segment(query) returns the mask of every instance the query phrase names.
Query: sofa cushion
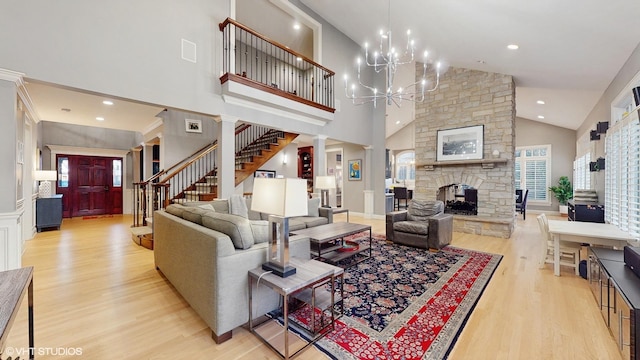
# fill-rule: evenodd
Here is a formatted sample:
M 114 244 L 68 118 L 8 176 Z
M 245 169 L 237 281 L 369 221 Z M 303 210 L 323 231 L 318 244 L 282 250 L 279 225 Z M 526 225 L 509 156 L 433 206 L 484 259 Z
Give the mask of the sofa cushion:
M 250 198 L 246 198 L 248 199 L 245 199 L 247 210 L 248 208 L 248 219 L 251 220 L 265 220 L 267 219 L 262 219 L 261 214 L 260 212 L 255 211 L 251 210 L 251 203 L 252 199 Z
M 250 223 L 248 219 L 235 215 L 216 212 L 208 212 L 202 216 L 202 224 L 206 227 L 223 233 L 230 237 L 235 247 L 239 249 L 249 249 L 254 243 L 254 239 Z
M 444 211 L 444 202 L 437 200 L 418 200 L 412 199 L 409 204 L 407 212 L 407 220 L 412 221 L 426 221 L 430 217 Z
M 299 221 L 304 223 L 307 228 L 321 225 L 328 224 L 328 219 L 324 217 L 314 217 L 308 216 L 306 217 L 295 217 L 296 221 Z
M 269 222 L 264 220 L 249 220 L 255 244 L 266 242 L 270 241 Z
M 240 216 L 244 218 L 248 218 L 248 210 L 247 205 L 245 200 L 242 196 L 238 195 L 231 195 L 229 199 L 229 205 L 230 209 L 229 213 L 235 215 Z
M 198 207 L 185 207 L 183 213 L 183 219 L 190 221 L 197 224 L 202 225 L 202 215 L 210 212 L 212 212 Z
M 305 229 L 307 227 L 305 222 L 304 222 L 298 217 L 296 218 L 290 218 L 289 221 L 289 231 L 291 232 L 297 230 Z
M 165 211 L 170 214 L 182 218 L 183 216 L 184 210 L 184 206 L 180 204 L 170 204 L 170 205 L 166 207 Z
M 393 227 L 394 231 L 418 234 L 424 235 L 428 235 L 429 221 L 400 221 L 393 223 Z
M 319 209 L 318 209 L 320 205 L 320 198 L 313 198 L 308 200 L 308 211 L 307 216 L 314 217 L 318 217 L 319 215 Z

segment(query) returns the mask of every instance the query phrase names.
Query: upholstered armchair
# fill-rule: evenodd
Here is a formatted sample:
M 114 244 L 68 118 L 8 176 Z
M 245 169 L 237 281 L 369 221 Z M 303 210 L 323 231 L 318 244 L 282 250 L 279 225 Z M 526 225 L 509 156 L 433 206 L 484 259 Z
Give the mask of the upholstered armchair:
M 387 239 L 395 243 L 428 249 L 439 249 L 451 243 L 453 229 L 453 215 L 444 213 L 444 203 L 440 201 L 418 200 L 412 199 L 409 203 L 407 210 L 390 212 L 386 214 L 386 235 Z

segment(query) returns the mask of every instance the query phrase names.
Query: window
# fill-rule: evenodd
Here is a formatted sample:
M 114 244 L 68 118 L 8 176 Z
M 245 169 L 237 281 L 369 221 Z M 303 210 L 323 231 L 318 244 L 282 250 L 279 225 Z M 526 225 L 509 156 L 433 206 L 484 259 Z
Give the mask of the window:
M 415 152 L 411 151 L 407 152 L 403 152 L 396 157 L 396 177 L 397 181 L 415 180 Z
M 628 232 L 636 238 L 640 236 L 640 125 L 637 112 L 632 112 L 630 115 L 620 120 L 607 131 L 605 146 L 606 158 L 605 183 L 605 220 L 617 226 L 622 230 Z
M 113 177 L 112 181 L 113 187 L 121 187 L 122 185 L 122 160 L 118 159 L 114 159 L 112 162 L 112 177 Z
M 537 145 L 539 146 L 520 147 L 516 148 L 515 157 L 515 185 L 516 189 L 529 189 L 528 200 L 529 203 L 539 203 L 551 204 L 548 193 L 549 181 L 551 145 Z
M 574 161 L 574 171 L 573 175 L 574 185 L 574 189 L 580 189 L 587 190 L 591 189 L 591 185 L 590 180 L 591 179 L 590 172 L 590 165 L 591 153 L 587 153 L 582 156 L 578 158 Z
M 65 157 L 58 157 L 58 174 L 57 179 L 58 177 L 58 182 L 57 186 L 60 188 L 64 188 L 69 187 L 69 158 Z

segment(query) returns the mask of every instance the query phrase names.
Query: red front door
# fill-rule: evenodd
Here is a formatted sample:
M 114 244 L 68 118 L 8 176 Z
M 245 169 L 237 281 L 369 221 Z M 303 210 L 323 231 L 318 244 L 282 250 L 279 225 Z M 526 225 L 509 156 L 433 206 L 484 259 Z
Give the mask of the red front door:
M 63 194 L 63 216 L 69 217 L 112 214 L 122 214 L 122 158 L 69 155 L 58 155 L 58 170 L 59 174 L 57 193 Z

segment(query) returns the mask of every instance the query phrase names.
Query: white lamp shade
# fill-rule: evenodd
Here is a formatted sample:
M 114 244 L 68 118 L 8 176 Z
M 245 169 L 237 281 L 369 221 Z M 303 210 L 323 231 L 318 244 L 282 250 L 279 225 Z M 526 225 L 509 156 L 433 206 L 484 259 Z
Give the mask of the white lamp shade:
M 254 182 L 251 205 L 251 209 L 255 211 L 283 217 L 304 216 L 308 215 L 307 200 L 307 183 L 305 179 L 282 178 L 254 178 Z
M 336 187 L 336 183 L 335 176 L 316 176 L 315 183 L 316 188 L 319 189 L 335 189 Z
M 53 170 L 36 170 L 34 173 L 34 180 L 43 181 L 56 181 L 57 179 L 57 171 Z

